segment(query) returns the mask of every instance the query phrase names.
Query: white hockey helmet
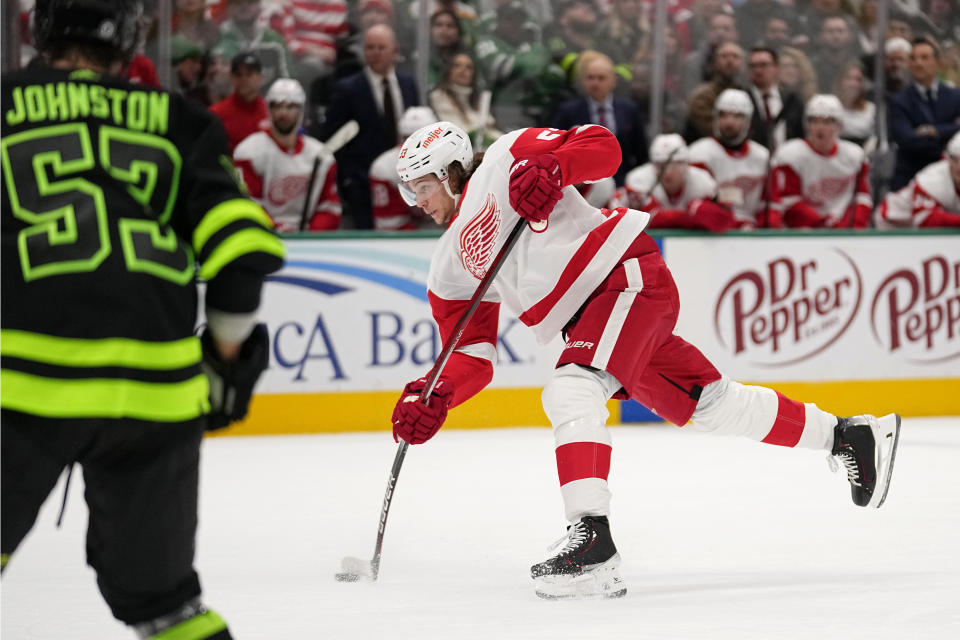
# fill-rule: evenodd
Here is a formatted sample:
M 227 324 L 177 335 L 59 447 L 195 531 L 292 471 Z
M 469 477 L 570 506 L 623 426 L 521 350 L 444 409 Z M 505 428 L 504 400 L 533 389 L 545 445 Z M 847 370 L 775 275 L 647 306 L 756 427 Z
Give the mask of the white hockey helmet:
M 301 106 L 305 104 L 306 99 L 304 90 L 302 86 L 297 80 L 289 78 L 277 78 L 271 85 L 265 97 L 266 104 L 280 103 L 295 104 Z
M 402 138 L 406 138 L 418 130 L 430 124 L 437 122 L 437 118 L 433 111 L 430 107 L 420 106 L 406 108 L 398 123 L 398 132 Z
M 960 131 L 951 138 L 946 147 L 946 155 L 956 159 L 960 159 Z
M 715 114 L 721 112 L 731 112 L 741 114 L 747 118 L 748 120 L 752 118 L 754 110 L 753 104 L 749 96 L 745 91 L 739 89 L 729 88 L 721 92 L 717 98 L 714 105 L 714 110 Z
M 669 162 L 688 162 L 688 148 L 683 138 L 678 134 L 674 133 L 657 135 L 653 140 L 650 146 L 649 155 L 650 161 L 657 164 L 661 164 Z
M 842 124 L 844 111 L 842 104 L 838 98 L 831 94 L 818 94 L 811 97 L 807 102 L 805 107 L 804 118 L 818 117 L 832 119 L 838 124 Z
M 459 162 L 466 169 L 470 168 L 473 155 L 472 145 L 466 131 L 451 122 L 441 121 L 420 128 L 408 137 L 401 148 L 396 166 L 400 179 L 400 192 L 405 201 L 412 206 L 416 204 L 416 197 L 413 191 L 408 185 L 409 181 L 431 174 L 436 175 L 451 197 L 456 197 L 449 187 L 447 167 L 454 162 Z

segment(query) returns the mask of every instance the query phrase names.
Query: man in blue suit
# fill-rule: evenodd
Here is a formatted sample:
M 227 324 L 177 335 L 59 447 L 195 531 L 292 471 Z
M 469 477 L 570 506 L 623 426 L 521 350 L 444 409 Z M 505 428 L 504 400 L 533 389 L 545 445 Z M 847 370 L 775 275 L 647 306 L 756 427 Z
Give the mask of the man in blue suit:
M 945 146 L 952 136 L 960 130 L 960 90 L 946 86 L 938 81 L 936 75 L 940 65 L 940 49 L 934 42 L 922 38 L 914 40 L 910 56 L 910 70 L 913 81 L 907 88 L 893 96 L 890 105 L 891 136 L 898 146 L 895 172 L 890 185 L 892 190 L 900 189 L 907 184 L 919 170 L 941 158 Z
M 550 122 L 550 126 L 564 130 L 585 124 L 600 124 L 613 132 L 621 145 L 622 161 L 614 177 L 617 186 L 622 186 L 627 171 L 647 162 L 647 140 L 640 110 L 632 101 L 614 97 L 613 92 L 618 80 L 610 57 L 595 51 L 584 51 L 577 62 L 577 74 L 585 95 L 571 99 L 560 105 Z
M 383 152 L 399 144 L 396 124 L 407 107 L 419 105 L 419 97 L 415 81 L 411 75 L 395 70 L 396 45 L 394 32 L 387 24 L 376 24 L 364 33 L 364 68 L 359 72 L 344 78 L 335 84 L 320 132 L 321 139 L 326 140 L 345 123 L 354 118 L 360 127 L 357 136 L 337 153 L 337 186 L 343 208 L 344 218 L 351 217 L 356 229 L 373 229 L 373 217 L 369 183 L 369 169 L 375 159 Z

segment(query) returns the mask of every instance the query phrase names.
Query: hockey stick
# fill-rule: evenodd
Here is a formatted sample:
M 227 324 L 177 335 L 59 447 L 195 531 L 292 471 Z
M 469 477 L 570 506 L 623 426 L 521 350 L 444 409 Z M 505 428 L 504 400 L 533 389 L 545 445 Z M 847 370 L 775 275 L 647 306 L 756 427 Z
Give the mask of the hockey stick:
M 672 161 L 679 148 L 674 148 L 668 155 L 665 161 L 662 163 L 657 172 L 655 181 L 651 187 L 645 192 L 642 199 L 638 204 L 638 209 L 643 210 L 642 208 L 647 202 L 658 185 L 660 185 L 664 174 L 668 166 Z
M 349 120 L 336 131 L 324 144 L 324 149 L 314 159 L 306 191 L 299 229 L 301 232 L 306 230 L 313 191 L 319 166 L 324 153 L 334 154 L 353 139 L 359 131 L 357 120 Z
M 521 217 L 515 225 L 478 286 L 470 301 L 470 306 L 459 319 L 427 378 L 427 383 L 420 395 L 419 401 L 426 403 L 462 335 L 465 328 L 476 312 L 482 300 L 509 253 L 515 245 L 527 223 L 526 219 Z M 344 557 L 341 564 L 342 572 L 335 574 L 335 579 L 339 582 L 376 581 L 379 572 L 385 528 L 398 476 L 409 445 L 407 442 L 401 442 L 397 450 L 386 488 L 379 521 L 378 532 L 373 557 L 368 561 L 352 556 Z

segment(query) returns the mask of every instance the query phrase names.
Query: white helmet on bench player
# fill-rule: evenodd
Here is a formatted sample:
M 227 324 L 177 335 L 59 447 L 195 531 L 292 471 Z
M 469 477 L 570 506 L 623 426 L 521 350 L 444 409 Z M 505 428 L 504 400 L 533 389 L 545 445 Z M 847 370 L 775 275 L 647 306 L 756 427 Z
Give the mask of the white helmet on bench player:
M 669 134 L 660 134 L 655 137 L 650 145 L 649 154 L 650 161 L 656 164 L 688 162 L 688 148 L 683 138 L 679 134 L 671 133 Z
M 726 144 L 733 145 L 740 145 L 749 133 L 750 125 L 754 110 L 753 104 L 748 94 L 744 90 L 728 88 L 721 92 L 714 104 L 714 136 Z M 733 113 L 742 116 L 744 120 L 738 133 L 731 136 L 723 136 L 719 122 L 720 113 Z
M 842 104 L 836 96 L 829 94 L 818 94 L 813 96 L 807 101 L 804 114 L 805 119 L 816 117 L 824 118 L 833 120 L 838 124 L 842 124 L 844 112 Z
M 453 123 L 443 121 L 424 126 L 410 135 L 401 148 L 398 159 L 397 168 L 400 179 L 399 189 L 404 200 L 411 206 L 416 205 L 416 196 L 407 184 L 411 181 L 432 173 L 438 178 L 451 197 L 456 197 L 449 187 L 447 167 L 454 162 L 458 162 L 468 171 L 472 162 L 473 152 L 470 140 L 465 131 Z

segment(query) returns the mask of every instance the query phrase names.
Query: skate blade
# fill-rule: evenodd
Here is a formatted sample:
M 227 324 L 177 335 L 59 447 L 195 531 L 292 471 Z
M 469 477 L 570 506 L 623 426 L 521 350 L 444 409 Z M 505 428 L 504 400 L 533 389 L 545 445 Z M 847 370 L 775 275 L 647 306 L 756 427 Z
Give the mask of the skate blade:
M 535 579 L 535 592 L 538 597 L 551 600 L 572 599 L 609 599 L 623 597 L 628 590 L 619 572 L 619 554 L 607 561 L 579 575 L 567 576 L 562 575 L 554 576 L 542 576 Z
M 901 424 L 901 417 L 897 414 L 890 414 L 878 419 L 879 427 L 874 434 L 879 451 L 877 470 L 877 485 L 875 489 L 871 506 L 878 508 L 883 505 L 888 493 L 891 478 L 899 439 Z

